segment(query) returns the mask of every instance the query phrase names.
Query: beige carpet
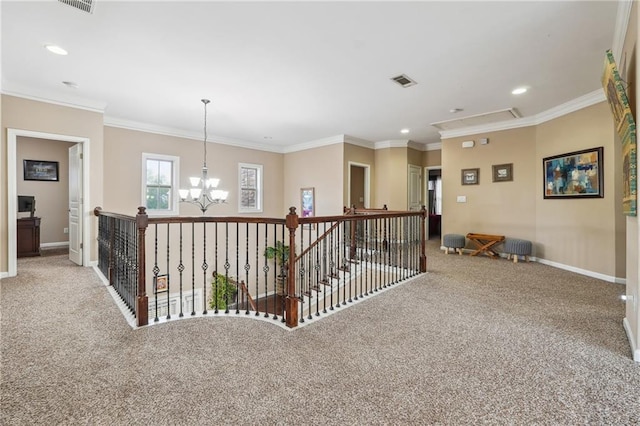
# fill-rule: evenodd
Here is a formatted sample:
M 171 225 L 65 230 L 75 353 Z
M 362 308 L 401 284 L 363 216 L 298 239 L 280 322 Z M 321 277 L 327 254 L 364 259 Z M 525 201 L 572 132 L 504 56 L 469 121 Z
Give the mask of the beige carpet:
M 265 322 L 231 318 L 206 318 L 182 320 L 132 331 L 92 269 L 75 267 L 63 256 L 19 260 L 19 277 L 1 280 L 1 421 L 3 425 L 61 424 L 118 425 L 295 424 L 448 424 L 627 425 L 640 423 L 640 366 L 633 362 L 622 324 L 625 309 L 619 298 L 625 287 L 540 265 L 442 254 L 434 241 L 429 244 L 429 273 L 292 333 Z

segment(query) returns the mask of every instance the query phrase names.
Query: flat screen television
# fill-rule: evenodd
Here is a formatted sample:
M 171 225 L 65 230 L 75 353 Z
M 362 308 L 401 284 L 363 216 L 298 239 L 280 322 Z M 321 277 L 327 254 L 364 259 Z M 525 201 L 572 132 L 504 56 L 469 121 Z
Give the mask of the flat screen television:
M 35 208 L 35 196 L 30 196 L 18 195 L 18 212 L 29 212 L 32 218 L 34 216 Z

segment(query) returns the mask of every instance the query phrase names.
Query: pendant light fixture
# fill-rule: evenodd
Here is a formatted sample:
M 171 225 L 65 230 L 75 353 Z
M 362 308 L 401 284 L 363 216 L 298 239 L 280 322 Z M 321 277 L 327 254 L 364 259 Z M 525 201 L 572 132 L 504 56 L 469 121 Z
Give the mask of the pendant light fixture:
M 179 193 L 181 201 L 197 205 L 202 212 L 204 214 L 211 205 L 216 204 L 225 203 L 228 196 L 228 191 L 217 189 L 220 180 L 216 178 L 208 178 L 207 157 L 207 105 L 211 101 L 207 99 L 200 100 L 204 105 L 204 137 L 203 141 L 204 157 L 202 171 L 200 177 L 190 177 L 189 179 L 192 186 L 190 189 L 180 189 Z

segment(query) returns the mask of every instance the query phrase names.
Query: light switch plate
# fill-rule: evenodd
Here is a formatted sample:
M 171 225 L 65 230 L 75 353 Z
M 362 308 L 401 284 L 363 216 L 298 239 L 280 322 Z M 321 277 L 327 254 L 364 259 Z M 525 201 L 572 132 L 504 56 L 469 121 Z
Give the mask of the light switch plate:
M 460 203 L 466 203 L 466 196 L 457 196 L 457 202 Z

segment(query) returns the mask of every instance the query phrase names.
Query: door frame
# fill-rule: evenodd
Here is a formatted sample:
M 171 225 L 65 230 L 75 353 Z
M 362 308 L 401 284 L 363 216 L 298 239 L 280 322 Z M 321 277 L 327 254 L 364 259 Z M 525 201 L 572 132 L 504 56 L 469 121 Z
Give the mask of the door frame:
M 361 167 L 365 169 L 364 174 L 364 208 L 370 208 L 370 165 L 351 161 L 348 161 L 348 173 L 347 192 L 348 196 L 347 199 L 347 208 L 351 208 L 352 203 L 351 200 L 351 166 Z
M 426 198 L 424 198 L 424 193 L 422 189 L 424 187 L 425 179 L 424 171 L 422 167 L 418 165 L 408 164 L 407 167 L 407 210 L 411 211 L 411 208 L 409 204 L 411 200 L 411 173 L 412 169 L 414 170 L 418 170 L 420 174 L 420 179 L 419 181 L 420 189 L 418 192 L 421 198 L 420 203 L 420 208 L 418 208 L 419 211 Z
M 83 219 L 82 242 L 83 246 L 82 261 L 82 266 L 90 266 L 91 240 L 90 242 L 91 217 L 89 192 L 90 176 L 90 138 L 75 136 L 8 128 L 7 133 L 7 174 L 8 186 L 7 190 L 8 198 L 7 202 L 8 212 L 7 216 L 8 240 L 8 267 L 7 276 L 11 277 L 17 275 L 17 164 L 17 137 L 27 137 L 82 144 L 83 154 L 82 162 L 83 172 L 82 180 L 83 184 L 82 195 L 82 213 Z

